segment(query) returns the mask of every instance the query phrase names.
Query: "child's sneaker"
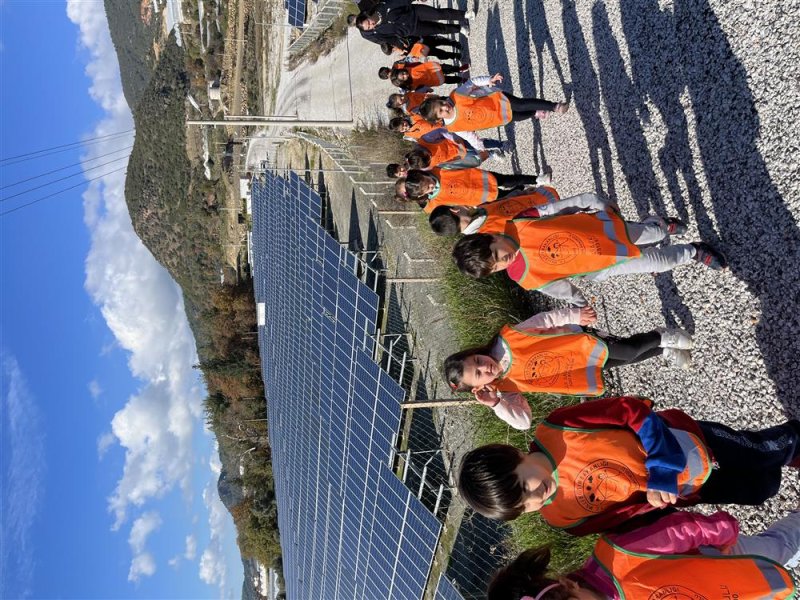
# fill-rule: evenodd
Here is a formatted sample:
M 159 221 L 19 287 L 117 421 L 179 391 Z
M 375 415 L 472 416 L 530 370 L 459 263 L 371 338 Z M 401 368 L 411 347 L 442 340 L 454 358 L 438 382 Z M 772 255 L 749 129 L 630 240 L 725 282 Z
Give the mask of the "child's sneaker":
M 461 24 L 460 29 L 460 33 L 466 37 L 468 37 L 470 33 L 470 26 L 468 21 L 465 21 Z
M 469 10 L 465 11 L 463 19 L 466 21 L 469 21 L 475 18 L 475 14 L 474 10 Z
M 515 144 L 509 140 L 507 140 L 502 143 L 502 147 L 501 148 L 504 153 L 513 152 L 515 149 Z
M 459 73 L 463 73 L 461 74 L 468 73 L 470 70 L 470 66 L 471 66 L 469 62 L 465 62 L 460 65 L 459 69 Z
M 689 350 L 667 347 L 665 347 L 663 351 L 662 355 L 668 364 L 680 369 L 687 370 L 691 367 L 692 360 L 691 359 L 691 354 Z
M 688 226 L 682 221 L 674 217 L 669 217 L 665 219 L 667 230 L 668 235 L 672 236 L 676 236 L 684 235 L 688 230 Z
M 537 175 L 536 180 L 536 185 L 550 185 L 552 182 L 552 173 L 542 173 Z
M 661 340 L 660 347 L 665 348 L 671 348 L 685 350 L 689 350 L 693 348 L 693 341 L 690 335 L 684 330 L 680 328 L 660 328 L 657 330 L 661 335 Z
M 691 245 L 695 247 L 696 252 L 693 258 L 696 261 L 714 270 L 724 270 L 727 266 L 727 261 L 724 255 L 707 244 L 703 242 L 693 242 Z
M 560 102 L 558 103 L 557 103 L 555 108 L 553 112 L 557 113 L 558 114 L 562 114 L 566 113 L 569 109 L 570 105 L 569 102 Z

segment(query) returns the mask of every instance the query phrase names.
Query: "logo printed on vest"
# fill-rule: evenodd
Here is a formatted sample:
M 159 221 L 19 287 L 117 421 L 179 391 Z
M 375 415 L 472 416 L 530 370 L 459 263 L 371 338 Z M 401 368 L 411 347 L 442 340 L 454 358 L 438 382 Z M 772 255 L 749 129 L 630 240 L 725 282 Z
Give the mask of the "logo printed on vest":
M 564 231 L 554 233 L 546 237 L 542 242 L 539 249 L 539 256 L 542 261 L 551 265 L 562 265 L 574 260 L 577 256 L 585 253 L 585 246 L 580 237 L 570 232 Z
M 653 592 L 648 598 L 648 600 L 708 600 L 707 597 L 700 594 L 680 585 L 666 585 L 668 586 L 663 586 Z
M 628 467 L 621 463 L 610 459 L 598 459 L 587 466 L 579 472 L 575 479 L 574 490 L 576 500 L 584 509 L 593 513 L 599 513 L 606 510 L 608 503 L 630 497 L 633 492 L 638 491 L 639 486 L 635 476 Z
M 552 385 L 558 378 L 560 374 L 569 371 L 570 362 L 565 356 L 548 351 L 544 351 L 535 354 L 529 358 L 525 365 L 524 372 L 524 378 L 528 381 L 535 382 L 542 386 Z
M 506 216 L 513 217 L 525 210 L 526 206 L 523 202 L 515 202 L 511 201 L 513 202 L 508 202 L 499 207 L 499 212 L 502 216 Z

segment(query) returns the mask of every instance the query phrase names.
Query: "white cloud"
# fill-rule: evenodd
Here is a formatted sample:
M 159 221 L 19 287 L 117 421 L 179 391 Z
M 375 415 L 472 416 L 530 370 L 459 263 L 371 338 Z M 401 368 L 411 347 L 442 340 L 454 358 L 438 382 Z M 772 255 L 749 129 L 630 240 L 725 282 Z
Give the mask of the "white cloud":
M 174 569 L 177 569 L 180 564 L 181 560 L 181 555 L 177 555 L 168 560 L 168 565 Z
M 0 357 L 2 361 L 2 376 L 0 380 L 5 383 L 0 400 L 0 427 L 4 433 L 0 442 L 4 456 L 3 463 L 5 467 L 0 488 L 0 503 L 3 507 L 0 517 L 0 529 L 3 539 L 0 551 L 0 598 L 25 598 L 31 596 L 35 565 L 32 530 L 44 494 L 45 456 L 45 441 L 39 409 L 28 387 L 24 376 L 15 358 L 4 353 Z
M 89 392 L 93 399 L 96 399 L 102 394 L 103 390 L 101 386 L 97 380 L 91 380 L 88 385 Z
M 90 183 L 84 195 L 84 219 L 91 235 L 91 246 L 86 261 L 86 289 L 100 310 L 115 339 L 112 345 L 106 344 L 100 352 L 105 353 L 117 347 L 128 353 L 128 365 L 132 374 L 142 382 L 140 388 L 112 418 L 111 431 L 98 438 L 98 452 L 100 456 L 116 442 L 126 451 L 122 474 L 108 500 L 109 511 L 113 514 L 113 529 L 117 530 L 125 523 L 132 508 L 146 506 L 177 487 L 189 496 L 191 470 L 196 461 L 192 446 L 192 436 L 198 426 L 203 427 L 202 400 L 204 392 L 192 367 L 197 361 L 195 345 L 185 314 L 181 290 L 143 245 L 133 230 L 124 197 L 125 175 L 120 171 Z M 80 42 L 90 54 L 86 72 L 91 81 L 90 94 L 107 114 L 90 135 L 95 137 L 132 129 L 133 120 L 122 93 L 116 54 L 111 42 L 102 3 L 67 0 L 67 15 L 80 29 Z M 146 548 L 147 537 L 161 525 L 157 512 L 149 511 L 134 522 L 129 536 L 132 558 L 128 579 L 133 582 L 155 574 L 157 565 L 153 556 Z M 134 138 L 132 134 L 93 145 L 86 160 L 131 144 Z M 225 581 L 224 565 L 220 568 L 212 557 L 206 559 L 201 572 L 213 582 Z M 189 535 L 183 557 L 197 557 L 197 541 Z M 177 567 L 182 557 L 178 555 L 169 560 L 170 566 Z
M 129 536 L 128 542 L 131 548 L 133 555 L 128 577 L 129 581 L 137 582 L 143 577 L 148 577 L 153 575 L 156 570 L 156 565 L 153 556 L 145 550 L 147 538 L 162 525 L 162 520 L 157 511 L 149 511 L 134 521 Z
M 97 446 L 98 458 L 102 459 L 109 448 L 113 445 L 117 438 L 110 432 L 106 432 L 99 436 L 97 442 Z
M 143 553 L 134 557 L 132 561 L 128 576 L 129 581 L 136 583 L 143 577 L 151 577 L 156 571 L 156 567 L 154 557 L 149 553 Z
M 227 572 L 227 565 L 223 545 L 223 541 L 227 535 L 231 535 L 234 527 L 232 518 L 219 497 L 216 487 L 216 477 L 205 486 L 202 494 L 203 500 L 209 511 L 210 542 L 201 555 L 199 566 L 199 574 L 201 579 L 211 585 L 216 584 L 219 588 L 221 597 L 227 597 L 230 591 L 226 590 Z M 213 472 L 217 473 L 214 464 L 218 465 L 218 446 L 215 441 L 209 460 Z
M 179 486 L 188 494 L 190 470 L 194 460 L 191 441 L 193 432 L 202 420 L 202 390 L 192 366 L 197 360 L 194 341 L 185 316 L 181 291 L 164 268 L 158 264 L 133 231 L 124 196 L 125 175 L 120 171 L 90 183 L 84 195 L 85 221 L 91 234 L 91 246 L 86 262 L 86 289 L 99 308 L 119 347 L 128 352 L 128 362 L 131 373 L 142 381 L 141 387 L 113 417 L 111 428 L 114 438 L 125 450 L 125 462 L 122 475 L 109 499 L 109 509 L 114 515 L 113 529 L 119 529 L 126 519 L 131 506 L 139 507 Z M 107 113 L 92 133 L 94 137 L 127 130 L 133 127 L 132 116 L 122 93 L 115 50 L 112 45 L 102 4 L 68 0 L 67 15 L 80 28 L 80 41 L 90 54 L 86 72 L 91 80 L 90 95 Z M 93 145 L 87 159 L 132 144 L 132 134 Z M 139 560 L 136 573 L 145 574 L 148 561 Z
M 184 556 L 187 560 L 193 560 L 196 558 L 197 546 L 197 541 L 194 535 L 188 535 L 186 538 L 186 546 Z

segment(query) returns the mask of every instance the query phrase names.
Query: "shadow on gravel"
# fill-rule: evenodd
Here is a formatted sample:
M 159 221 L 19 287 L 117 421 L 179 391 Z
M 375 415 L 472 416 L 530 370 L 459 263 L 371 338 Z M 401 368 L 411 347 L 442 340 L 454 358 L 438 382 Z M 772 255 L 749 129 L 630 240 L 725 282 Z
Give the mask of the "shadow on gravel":
M 529 0 L 525 2 L 514 2 L 514 14 L 516 26 L 516 43 L 521 95 L 525 97 L 538 97 L 556 101 L 562 100 L 562 98 L 545 98 L 543 82 L 545 74 L 544 58 L 546 50 L 552 60 L 563 91 L 563 99 L 569 98 L 571 91 L 565 80 L 562 66 L 558 57 L 547 20 L 542 0 Z M 534 147 L 534 162 L 538 172 L 549 170 L 541 137 L 541 123 L 533 118 L 531 122 L 534 133 L 533 139 Z M 535 55 L 537 62 L 535 69 L 531 61 Z
M 655 171 L 650 159 L 648 144 L 637 109 L 641 112 L 644 102 L 636 100 L 636 90 L 632 81 L 628 78 L 620 48 L 612 33 L 604 4 L 596 4 L 592 9 L 594 42 L 596 48 L 603 102 L 608 112 L 611 132 L 615 145 L 618 159 L 635 204 L 639 221 L 651 214 L 663 216 L 674 216 L 673 211 L 668 209 L 662 197 Z M 679 325 L 693 333 L 695 328 L 694 319 L 679 294 L 671 272 L 657 274 L 655 280 L 662 305 L 662 310 L 667 326 Z M 681 217 L 688 217 L 684 212 Z
M 664 206 L 674 206 L 680 216 L 695 215 L 703 239 L 720 247 L 727 255 L 732 273 L 747 284 L 750 292 L 760 299 L 761 316 L 756 326 L 756 336 L 769 373 L 788 415 L 800 416 L 800 395 L 795 381 L 800 354 L 798 303 L 800 296 L 800 230 L 772 180 L 757 145 L 760 125 L 745 69 L 734 54 L 712 8 L 702 0 L 675 0 L 673 11 L 661 10 L 655 0 L 620 0 L 622 24 L 630 58 L 631 80 L 624 71 L 620 50 L 612 35 L 604 5 L 596 4 L 593 9 L 593 30 L 602 87 L 611 123 L 611 133 L 640 214 L 667 210 Z M 648 157 L 642 125 L 651 122 L 646 100 L 654 106 L 668 129 L 664 145 L 657 157 Z M 692 150 L 684 104 L 691 104 L 695 118 L 696 142 L 710 194 L 712 218 L 703 204 L 697 175 L 692 166 Z M 671 196 L 666 203 L 657 190 L 654 168 L 662 170 Z M 565 27 L 571 43 L 579 35 L 575 18 L 568 28 L 566 14 L 575 10 L 565 6 Z M 672 283 L 660 285 L 663 301 L 675 296 Z M 576 99 L 584 82 L 575 77 Z M 719 348 L 719 352 L 737 352 L 735 348 Z M 665 311 L 674 308 L 665 301 Z M 570 52 L 571 64 L 576 57 Z

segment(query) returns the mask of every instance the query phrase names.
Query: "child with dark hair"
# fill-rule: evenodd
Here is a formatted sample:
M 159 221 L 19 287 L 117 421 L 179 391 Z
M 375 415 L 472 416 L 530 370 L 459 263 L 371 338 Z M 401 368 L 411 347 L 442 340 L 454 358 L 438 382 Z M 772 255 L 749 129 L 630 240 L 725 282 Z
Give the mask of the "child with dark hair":
M 388 123 L 388 127 L 390 131 L 401 133 L 405 141 L 416 141 L 423 136 L 431 133 L 440 128 L 432 124 L 421 118 L 418 114 L 411 112 L 410 114 L 399 117 L 392 118 Z
M 389 80 L 397 87 L 407 90 L 417 90 L 421 88 L 433 88 L 446 83 L 450 84 L 462 82 L 461 69 L 455 66 L 432 61 L 426 62 L 409 62 L 402 61 L 394 63 L 393 68 L 381 67 L 378 72 L 379 78 L 385 80 Z
M 398 93 L 394 93 L 389 96 L 386 104 L 387 108 L 400 111 L 406 115 L 414 113 L 418 115 L 417 109 L 427 96 L 431 89 L 423 87 L 417 90 Z
M 491 77 L 486 76 L 473 78 L 457 88 L 448 96 L 431 96 L 422 103 L 419 109 L 422 116 L 430 122 L 439 124 L 451 131 L 473 131 L 502 126 L 510 123 L 532 118 L 543 119 L 553 112 L 563 114 L 568 110 L 569 104 L 565 102 L 557 103 L 535 98 L 520 98 L 500 91 L 494 86 L 504 80 L 499 73 Z
M 527 429 L 530 425 L 530 409 L 520 393 L 524 392 L 592 396 L 602 395 L 605 390 L 603 374 L 604 369 L 633 364 L 662 355 L 670 364 L 687 369 L 691 362 L 692 338 L 680 328 L 658 329 L 624 338 L 600 333 L 585 327 L 594 323 L 598 317 L 592 307 L 557 309 L 537 314 L 516 325 L 506 325 L 487 345 L 463 350 L 446 357 L 443 368 L 445 380 L 454 392 L 470 391 L 480 403 L 492 408 L 498 417 L 518 429 Z
M 503 199 L 481 205 L 477 207 L 459 206 L 439 206 L 432 211 L 429 218 L 429 223 L 433 231 L 438 235 L 454 236 L 462 233 L 466 235 L 476 233 L 503 233 L 509 220 L 529 209 L 536 208 L 559 201 L 559 195 L 553 187 L 540 186 L 526 192 L 509 196 Z
M 407 57 L 418 58 L 432 56 L 441 60 L 453 59 L 454 60 L 460 60 L 462 46 L 459 41 L 439 36 L 427 36 L 414 40 L 405 40 L 404 44 L 400 46 L 394 46 L 388 43 L 381 43 L 381 51 L 388 56 L 397 53 Z M 455 51 L 450 52 L 440 49 L 444 46 L 448 46 Z
M 677 219 L 651 216 L 640 222 L 624 221 L 610 204 L 593 193 L 585 193 L 548 205 L 527 210 L 509 221 L 503 233 L 487 234 L 481 233 L 465 236 L 454 247 L 453 258 L 461 272 L 473 278 L 485 277 L 495 272 L 506 271 L 509 277 L 526 290 L 538 290 L 549 296 L 565 300 L 577 306 L 586 306 L 587 302 L 581 291 L 573 285 L 572 280 L 602 281 L 614 275 L 666 272 L 677 266 L 694 261 L 716 270 L 722 270 L 727 266 L 723 255 L 703 242 L 639 248 L 656 244 L 673 235 L 681 235 L 687 231 L 687 226 Z
M 532 548 L 522 553 L 512 562 L 495 573 L 488 587 L 487 600 L 607 600 L 733 598 L 740 600 L 785 599 L 796 597 L 796 587 L 788 570 L 800 567 L 800 512 L 794 511 L 759 534 L 750 536 L 740 534 L 738 521 L 728 513 L 717 512 L 709 516 L 688 512 L 678 512 L 664 516 L 653 523 L 630 532 L 603 536 L 595 544 L 593 554 L 580 569 L 564 574 L 550 573 L 550 549 L 546 547 Z
M 577 536 L 607 531 L 627 530 L 652 520 L 656 511 L 676 505 L 717 504 L 760 505 L 780 490 L 783 466 L 800 467 L 800 421 L 792 420 L 758 431 L 736 430 L 717 422 L 697 421 L 678 409 L 654 411 L 651 400 L 627 396 L 605 398 L 561 408 L 550 413 L 536 428 L 527 453 L 507 444 L 490 444 L 468 452 L 462 461 L 458 477 L 459 494 L 474 510 L 489 518 L 508 521 L 528 512 L 538 512 L 548 524 Z
M 460 205 L 475 206 L 503 198 L 516 188 L 531 185 L 550 183 L 550 174 L 530 175 L 502 174 L 473 168 L 456 170 L 434 168 L 429 171 L 410 170 L 407 176 L 406 189 L 410 198 L 425 204 L 425 212 L 429 214 L 439 205 Z
M 386 171 L 388 177 L 394 179 L 404 178 L 407 174 L 409 169 L 408 164 L 404 162 L 403 164 L 393 163 L 387 164 Z

